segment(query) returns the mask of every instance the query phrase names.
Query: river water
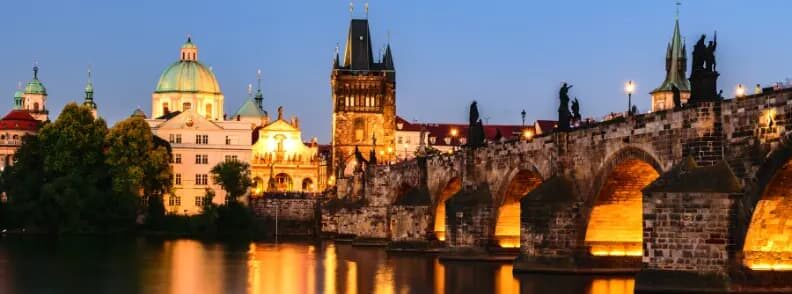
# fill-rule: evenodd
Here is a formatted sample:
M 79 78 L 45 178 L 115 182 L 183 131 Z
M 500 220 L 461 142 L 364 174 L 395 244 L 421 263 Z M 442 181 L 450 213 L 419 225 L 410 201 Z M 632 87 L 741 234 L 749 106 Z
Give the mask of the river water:
M 513 275 L 511 264 L 478 262 L 445 262 L 432 255 L 387 253 L 383 248 L 356 247 L 329 242 L 303 243 L 248 243 L 240 244 L 206 243 L 189 239 L 165 240 L 149 238 L 76 238 L 57 239 L 0 237 L 0 293 L 279 293 L 560 293 L 633 293 L 633 277 L 608 276 L 604 277 L 562 275 Z

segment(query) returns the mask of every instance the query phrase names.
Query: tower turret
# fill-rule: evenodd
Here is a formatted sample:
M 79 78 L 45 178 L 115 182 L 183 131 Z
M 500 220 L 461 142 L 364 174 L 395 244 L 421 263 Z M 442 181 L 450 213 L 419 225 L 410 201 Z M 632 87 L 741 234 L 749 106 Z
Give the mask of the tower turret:
M 95 119 L 97 116 L 97 106 L 94 100 L 94 89 L 92 81 L 92 72 L 90 68 L 88 70 L 88 76 L 87 83 L 85 87 L 85 95 L 83 105 L 90 108 L 92 113 Z
M 682 104 L 686 103 L 690 95 L 690 84 L 686 77 L 687 58 L 686 57 L 686 48 L 680 32 L 678 15 L 677 16 L 671 40 L 668 44 L 666 52 L 666 76 L 662 84 L 651 92 L 652 98 L 652 112 L 657 111 L 674 108 L 673 93 L 673 88 L 676 87 L 679 91 Z

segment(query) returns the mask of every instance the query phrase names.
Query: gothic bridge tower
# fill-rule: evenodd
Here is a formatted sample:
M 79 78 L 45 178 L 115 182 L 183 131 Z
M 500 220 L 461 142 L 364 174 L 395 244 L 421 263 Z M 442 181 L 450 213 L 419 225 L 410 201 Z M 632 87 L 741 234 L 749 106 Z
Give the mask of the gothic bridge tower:
M 332 160 L 333 170 L 337 172 L 340 170 L 346 175 L 350 174 L 356 164 L 354 153 L 356 146 L 365 157 L 374 149 L 379 162 L 394 160 L 395 140 L 395 112 L 396 89 L 395 70 L 390 45 L 386 45 L 380 57 L 375 60 L 372 48 L 368 19 L 351 19 L 343 60 L 340 60 L 337 48 L 331 78 L 331 83 L 333 110 L 332 119 Z

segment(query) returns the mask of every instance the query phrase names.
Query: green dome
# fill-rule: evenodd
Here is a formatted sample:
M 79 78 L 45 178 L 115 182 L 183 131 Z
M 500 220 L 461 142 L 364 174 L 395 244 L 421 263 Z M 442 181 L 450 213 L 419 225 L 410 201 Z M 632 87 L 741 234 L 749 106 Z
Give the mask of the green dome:
M 24 96 L 24 94 L 22 90 L 17 90 L 14 94 L 14 98 L 23 98 Z
M 25 94 L 38 94 L 47 95 L 46 90 L 43 84 L 40 80 L 33 78 L 35 79 L 31 81 L 26 84 L 25 89 Z
M 186 60 L 182 60 L 173 64 L 163 71 L 156 88 L 155 92 L 159 93 L 168 92 L 196 92 L 201 93 L 222 94 L 216 78 L 212 71 L 198 61 Z

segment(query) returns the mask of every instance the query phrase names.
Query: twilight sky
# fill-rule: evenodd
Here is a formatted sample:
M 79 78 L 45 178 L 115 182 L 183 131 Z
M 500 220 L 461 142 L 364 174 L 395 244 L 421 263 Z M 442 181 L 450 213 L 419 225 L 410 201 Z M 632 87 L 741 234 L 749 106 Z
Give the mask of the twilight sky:
M 350 17 L 347 0 L 272 1 L 146 0 L 124 1 L 88 0 L 1 1 L 0 5 L 0 98 L 0 112 L 6 113 L 11 107 L 17 82 L 30 80 L 33 61 L 40 62 L 40 76 L 48 91 L 53 120 L 66 102 L 82 100 L 88 64 L 94 69 L 95 95 L 100 114 L 112 125 L 139 107 L 150 114 L 150 97 L 162 70 L 178 58 L 178 51 L 189 32 L 200 48 L 199 60 L 213 67 L 225 96 L 225 112 L 234 113 L 246 97 L 246 85 L 255 82 L 255 70 L 262 68 L 265 107 L 270 113 L 283 104 L 287 116 L 296 115 L 301 118 L 304 140 L 317 135 L 322 143 L 329 141 L 331 106 L 329 76 L 335 44 L 344 45 Z M 567 1 L 467 1 L 371 0 L 369 17 L 376 49 L 386 44 L 389 33 L 397 72 L 397 113 L 410 120 L 438 122 L 465 122 L 467 103 L 478 99 L 484 123 L 520 124 L 520 110 L 527 110 L 527 121 L 556 118 L 557 90 L 563 80 L 575 85 L 570 94 L 580 98 L 582 115 L 599 119 L 610 111 L 624 111 L 627 103 L 622 84 L 633 79 L 638 85 L 633 100 L 643 112 L 649 108 L 649 92 L 663 81 L 665 49 L 673 31 L 675 0 Z M 701 0 L 683 2 L 680 11 L 681 30 L 690 54 L 697 36 L 718 30 L 718 53 L 719 87 L 731 98 L 736 84 L 770 84 L 792 76 L 792 44 L 789 16 L 792 4 L 783 0 L 761 1 Z M 356 1 L 355 17 L 363 17 L 363 1 Z

